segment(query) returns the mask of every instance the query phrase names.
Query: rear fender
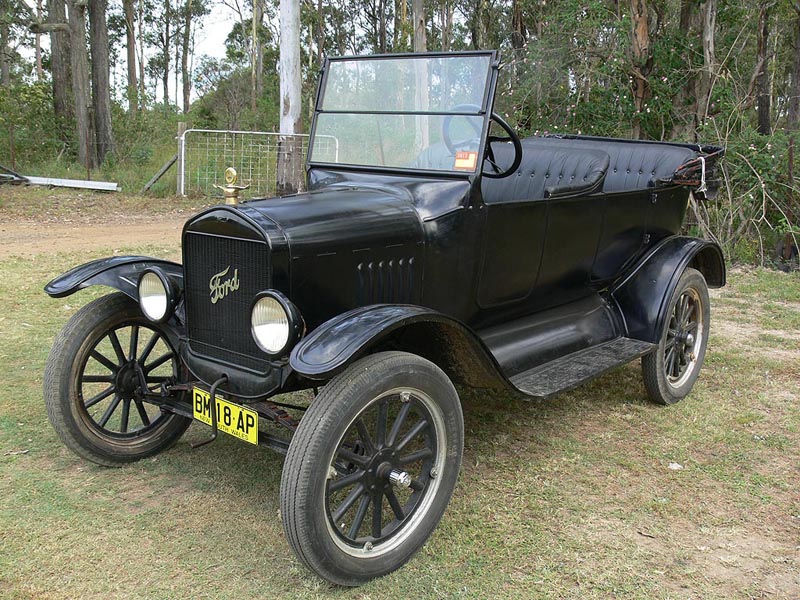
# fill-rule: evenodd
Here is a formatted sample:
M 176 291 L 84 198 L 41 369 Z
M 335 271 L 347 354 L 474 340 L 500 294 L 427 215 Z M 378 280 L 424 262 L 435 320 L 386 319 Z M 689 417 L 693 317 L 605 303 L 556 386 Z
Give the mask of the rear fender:
M 342 314 L 322 324 L 303 339 L 292 351 L 290 361 L 292 369 L 300 375 L 313 380 L 329 380 L 362 356 L 374 352 L 388 349 L 406 351 L 423 357 L 437 364 L 453 382 L 480 388 L 513 388 L 504 375 L 489 351 L 475 333 L 460 322 L 434 310 L 414 305 L 394 305 L 383 304 L 361 307 Z
M 724 286 L 726 282 L 726 269 L 723 255 L 719 246 L 711 242 L 695 238 L 675 236 L 664 240 L 640 261 L 629 274 L 612 288 L 611 293 L 623 317 L 628 337 L 658 344 L 667 317 L 668 303 L 685 268 L 695 268 L 703 274 L 709 287 L 716 288 Z
M 75 267 L 50 281 L 44 288 L 45 292 L 52 297 L 57 298 L 69 296 L 77 291 L 93 285 L 105 285 L 122 292 L 138 302 L 138 281 L 142 271 L 149 267 L 157 267 L 173 280 L 179 289 L 183 290 L 183 269 L 181 265 L 173 262 L 142 256 L 118 256 L 100 259 Z

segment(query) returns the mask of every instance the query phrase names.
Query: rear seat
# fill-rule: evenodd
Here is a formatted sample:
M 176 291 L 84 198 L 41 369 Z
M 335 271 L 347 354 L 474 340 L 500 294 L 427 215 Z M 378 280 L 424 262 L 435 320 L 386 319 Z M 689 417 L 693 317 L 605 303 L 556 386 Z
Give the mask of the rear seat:
M 549 137 L 531 137 L 522 140 L 524 154 L 534 148 L 548 147 L 601 150 L 609 154 L 610 162 L 602 191 L 607 193 L 645 189 L 656 185 L 657 180 L 670 178 L 678 167 L 697 156 L 693 149 L 670 145 L 620 140 L 586 139 L 573 139 Z
M 589 194 L 601 190 L 609 165 L 609 155 L 601 150 L 568 148 L 563 145 L 551 145 L 538 142 L 534 145 L 524 146 L 522 161 L 516 173 L 501 179 L 482 178 L 481 188 L 484 201 L 488 203 L 539 199 L 576 194 Z M 511 164 L 513 158 L 513 147 L 509 144 L 493 144 L 496 161 L 501 168 Z M 490 170 L 487 164 L 483 169 Z

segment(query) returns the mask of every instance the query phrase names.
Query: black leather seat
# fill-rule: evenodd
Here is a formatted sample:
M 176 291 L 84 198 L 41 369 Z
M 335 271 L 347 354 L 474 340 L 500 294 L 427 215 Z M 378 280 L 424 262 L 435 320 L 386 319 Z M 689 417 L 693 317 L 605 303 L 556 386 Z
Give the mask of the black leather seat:
M 520 201 L 572 195 L 586 195 L 601 190 L 609 165 L 609 155 L 601 150 L 569 147 L 536 143 L 538 144 L 523 146 L 522 162 L 515 173 L 502 179 L 482 178 L 481 187 L 484 201 L 488 203 Z M 506 143 L 494 143 L 493 149 L 497 163 L 502 169 L 513 162 L 513 147 Z M 484 171 L 490 171 L 488 163 L 484 165 Z
M 524 154 L 529 148 L 550 147 L 600 150 L 608 153 L 610 160 L 609 167 L 602 190 L 607 193 L 645 189 L 656 185 L 659 179 L 670 179 L 676 170 L 686 162 L 696 157 L 695 151 L 689 148 L 664 144 L 620 140 L 594 139 L 577 139 L 546 137 L 533 137 L 522 140 Z

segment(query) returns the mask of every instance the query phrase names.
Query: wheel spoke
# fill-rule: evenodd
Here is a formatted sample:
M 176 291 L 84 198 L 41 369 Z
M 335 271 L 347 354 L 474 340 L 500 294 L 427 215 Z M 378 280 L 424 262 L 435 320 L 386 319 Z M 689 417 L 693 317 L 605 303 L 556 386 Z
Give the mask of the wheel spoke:
M 126 361 L 125 355 L 122 349 L 119 339 L 115 330 L 113 330 L 108 333 L 108 337 L 111 343 L 117 358 L 119 364 L 121 365 L 125 363 Z
M 371 497 L 365 494 L 361 499 L 361 500 L 356 512 L 354 519 L 347 534 L 349 538 L 354 539 L 356 538 L 366 515 L 369 505 L 371 501 Z
M 357 454 L 341 446 L 337 452 L 337 457 L 349 462 L 357 465 L 363 468 L 367 466 L 369 462 L 368 458 L 362 455 Z
M 114 381 L 114 377 L 110 375 L 85 375 L 81 378 L 83 383 L 111 383 Z
M 405 446 L 416 436 L 428 427 L 428 421 L 424 419 L 414 425 L 411 429 L 402 439 L 395 447 L 396 451 L 402 451 Z
M 365 473 L 360 469 L 353 473 L 332 481 L 328 485 L 328 489 L 330 493 L 332 493 L 359 482 Z
M 160 338 L 160 335 L 154 331 L 150 339 L 147 343 L 140 356 L 138 361 L 140 364 L 144 364 Z
M 88 409 L 101 401 L 109 396 L 116 391 L 116 387 L 112 385 L 94 396 L 87 401 L 84 402 L 84 407 Z
M 410 488 L 414 490 L 415 491 L 420 491 L 424 489 L 424 485 L 419 479 L 415 478 L 411 480 Z
M 386 430 L 388 414 L 388 406 L 385 400 L 378 404 L 377 424 L 376 433 L 376 443 L 378 448 L 382 447 L 385 442 Z
M 131 336 L 129 350 L 129 355 L 128 360 L 134 361 L 136 358 L 138 346 L 139 329 L 139 325 L 133 325 L 131 329 Z
M 373 502 L 372 537 L 376 538 L 376 539 L 381 537 L 382 529 L 382 503 L 383 493 L 381 492 L 374 497 Z
M 145 367 L 144 370 L 145 374 L 148 374 L 159 367 L 165 363 L 173 357 L 173 352 L 168 352 Z M 142 364 L 144 364 L 144 360 L 141 360 Z
M 123 400 L 122 409 L 120 431 L 122 433 L 127 433 L 128 429 L 130 409 L 131 400 L 127 398 Z
M 403 403 L 397 416 L 389 433 L 386 443 L 387 446 L 392 446 L 395 442 L 402 426 L 411 408 L 411 403 L 407 401 Z
M 114 398 L 113 402 L 109 406 L 101 419 L 97 424 L 101 427 L 105 427 L 108 421 L 122 400 L 121 396 L 117 393 Z
M 138 413 L 144 427 L 151 425 L 150 420 L 143 403 L 141 399 L 137 398 L 134 398 L 134 402 Z
M 696 321 L 692 321 L 687 325 L 686 329 L 687 333 L 691 333 L 697 330 L 699 325 L 700 324 Z
M 90 352 L 90 356 L 100 363 L 112 372 L 117 372 L 119 365 L 114 364 L 113 362 L 102 354 L 95 348 L 95 349 Z
M 376 449 L 370 434 L 366 426 L 363 421 L 363 419 L 359 417 L 355 423 L 359 436 L 361 440 L 364 444 L 366 448 L 368 453 L 373 454 L 376 450 Z
M 358 484 L 345 498 L 342 502 L 332 514 L 333 523 L 338 523 L 347 511 L 364 492 L 364 487 L 362 484 Z
M 425 448 L 420 450 L 413 452 L 411 454 L 401 457 L 397 463 L 401 466 L 406 465 L 421 460 L 432 457 L 434 452 L 429 448 Z
M 386 493 L 387 500 L 395 515 L 398 520 L 402 520 L 406 517 L 403 509 L 397 497 L 392 489 L 388 489 Z

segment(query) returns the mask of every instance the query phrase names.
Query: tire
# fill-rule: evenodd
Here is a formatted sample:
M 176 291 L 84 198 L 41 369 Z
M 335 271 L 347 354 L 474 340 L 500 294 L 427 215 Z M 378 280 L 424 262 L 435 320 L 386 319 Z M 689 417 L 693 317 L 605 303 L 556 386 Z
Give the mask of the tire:
M 687 268 L 682 275 L 668 305 L 668 316 L 657 349 L 642 358 L 642 372 L 644 384 L 650 399 L 654 402 L 665 405 L 671 405 L 681 400 L 688 395 L 699 375 L 706 351 L 710 320 L 710 305 L 707 284 L 702 274 L 695 269 Z
M 436 365 L 417 356 L 400 352 L 383 352 L 361 359 L 326 385 L 302 419 L 290 445 L 281 478 L 281 510 L 286 538 L 300 560 L 321 577 L 337 585 L 356 586 L 400 568 L 425 543 L 444 513 L 457 481 L 463 449 L 463 417 L 459 398 L 450 380 Z
M 191 423 L 192 419 L 163 411 L 143 398 L 140 374 L 144 377 L 148 388 L 153 390 L 166 381 L 176 379 L 178 371 L 177 355 L 164 334 L 164 326 L 153 324 L 142 315 L 137 303 L 122 293 L 114 293 L 100 298 L 86 305 L 71 318 L 55 340 L 47 362 L 44 379 L 44 400 L 50 422 L 65 445 L 81 457 L 104 466 L 117 466 L 151 456 L 169 447 L 182 435 Z

